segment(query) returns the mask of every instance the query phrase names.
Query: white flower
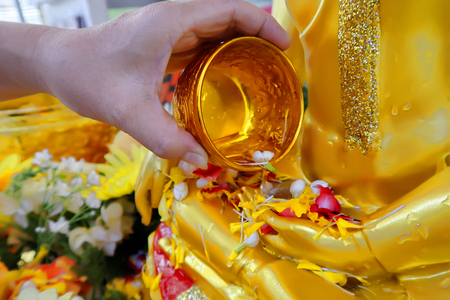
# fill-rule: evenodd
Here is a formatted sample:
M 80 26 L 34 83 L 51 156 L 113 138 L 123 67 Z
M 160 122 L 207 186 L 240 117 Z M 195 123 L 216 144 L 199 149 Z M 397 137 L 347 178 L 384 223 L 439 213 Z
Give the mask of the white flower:
M 24 228 L 28 228 L 29 224 L 28 220 L 26 216 L 27 215 L 17 214 L 14 217 L 15 222 L 20 225 L 20 226 Z
M 69 205 L 68 210 L 69 211 L 73 213 L 77 213 L 84 204 L 83 198 L 82 197 L 80 193 L 76 193 L 71 196 Z
M 106 231 L 103 227 L 95 226 L 89 229 L 82 227 L 78 227 L 72 230 L 67 234 L 69 239 L 69 245 L 72 251 L 76 254 L 80 256 L 83 254 L 85 244 L 89 244 L 92 246 L 98 246 L 97 244 L 99 240 L 102 241 L 102 238 L 106 239 Z
M 36 233 L 43 232 L 45 232 L 46 228 L 45 230 L 45 227 L 36 227 L 35 230 Z
M 200 177 L 196 182 L 196 184 L 197 188 L 201 188 L 200 189 L 205 187 L 206 186 L 207 186 L 210 181 L 208 179 Z
M 304 180 L 298 179 L 293 182 L 290 187 L 290 193 L 292 194 L 293 198 L 298 198 L 304 191 L 306 187 L 306 184 Z
M 184 161 L 180 160 L 178 167 L 184 171 L 184 174 L 186 178 L 191 178 L 195 176 L 191 173 L 196 170 L 196 167 Z
M 62 180 L 57 180 L 55 185 L 54 188 L 56 195 L 60 197 L 66 197 L 70 195 L 70 193 L 68 190 L 68 184 L 61 181 Z
M 310 184 L 311 191 L 315 194 L 319 194 L 320 190 L 317 186 L 319 185 L 323 187 L 328 187 L 329 185 L 328 183 L 322 180 L 316 180 Z
M 56 221 L 58 222 L 55 222 L 51 220 L 48 221 L 49 230 L 54 233 L 55 233 L 59 232 L 64 234 L 68 234 L 69 226 L 69 221 L 66 220 L 65 217 L 61 217 Z
M 55 288 L 45 290 L 41 292 L 34 286 L 29 286 L 20 291 L 20 292 L 16 299 L 19 300 L 73 300 L 77 300 L 81 298 L 82 297 L 76 296 L 72 298 L 73 292 L 69 292 L 60 297 L 58 297 L 57 289 Z
M 258 163 L 270 162 L 273 158 L 274 157 L 274 153 L 270 151 L 265 151 L 263 152 L 259 151 L 255 151 L 252 156 L 253 156 L 253 160 Z
M 67 158 L 63 157 L 61 158 L 60 169 L 72 173 L 77 173 L 81 172 L 84 166 L 85 161 L 82 159 L 78 161 L 72 156 L 71 156 Z
M 87 177 L 87 182 L 92 186 L 101 186 L 100 180 L 100 176 L 94 171 L 96 170 L 92 170 Z
M 10 197 L 4 193 L 0 193 L 0 210 L 3 215 L 8 216 L 14 216 L 15 222 L 24 228 L 27 228 L 29 224 L 27 218 L 27 214 L 34 210 L 35 204 L 32 200 L 28 199 L 22 199 L 18 201 L 14 198 Z
M 70 186 L 74 189 L 75 189 L 79 188 L 83 186 L 83 179 L 80 177 L 78 176 L 74 178 L 70 181 Z
M 173 193 L 175 198 L 176 199 L 181 201 L 182 200 L 187 196 L 188 192 L 188 187 L 186 183 L 185 182 L 181 182 L 181 183 L 174 185 Z
M 259 241 L 259 234 L 256 232 L 254 232 L 248 239 L 246 235 L 245 234 L 243 244 L 244 244 L 250 247 L 256 247 L 258 245 Z
M 113 202 L 106 207 L 106 209 L 104 205 L 101 209 L 101 217 L 106 225 L 108 226 L 106 227 L 116 232 L 121 232 L 121 230 L 122 224 L 121 224 L 123 212 L 123 208 L 119 203 L 115 202 Z
M 57 203 L 51 211 L 50 216 L 51 217 L 55 216 L 61 213 L 65 207 L 64 204 L 60 203 L 58 205 Z
M 228 173 L 232 178 L 236 178 L 238 174 L 238 171 L 233 169 L 228 168 L 226 171 L 226 173 Z
M 9 196 L 2 192 L 0 194 L 0 209 L 2 214 L 6 216 L 8 216 L 16 214 L 20 206 L 18 201 L 16 201 L 16 199 Z
M 34 158 L 32 159 L 32 163 L 40 167 L 45 168 L 49 166 L 50 160 L 51 160 L 53 156 L 49 154 L 49 150 L 47 149 L 45 149 L 41 152 L 36 152 Z
M 101 205 L 101 200 L 97 198 L 94 192 L 91 192 L 87 198 L 86 199 L 86 205 L 90 207 L 91 208 L 98 209 Z
M 266 195 L 273 189 L 273 184 L 267 181 L 263 184 L 261 184 L 260 188 L 263 194 Z
M 108 243 L 110 244 L 105 245 L 103 249 L 104 253 L 108 256 L 114 256 L 114 254 L 117 244 L 115 243 Z

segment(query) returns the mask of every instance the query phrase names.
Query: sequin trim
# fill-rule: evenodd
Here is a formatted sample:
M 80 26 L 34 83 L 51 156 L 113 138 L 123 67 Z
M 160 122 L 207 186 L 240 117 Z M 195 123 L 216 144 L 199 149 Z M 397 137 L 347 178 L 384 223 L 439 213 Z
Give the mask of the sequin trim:
M 361 152 L 366 155 L 369 151 L 379 151 L 380 138 L 378 130 L 379 106 L 377 79 L 380 41 L 380 29 L 379 0 L 339 0 L 339 25 L 338 40 L 339 62 L 341 85 L 341 102 L 343 122 L 345 130 L 345 140 L 350 149 L 354 149 L 359 145 Z
M 208 300 L 209 298 L 203 293 L 199 287 L 194 285 L 176 298 L 176 300 Z

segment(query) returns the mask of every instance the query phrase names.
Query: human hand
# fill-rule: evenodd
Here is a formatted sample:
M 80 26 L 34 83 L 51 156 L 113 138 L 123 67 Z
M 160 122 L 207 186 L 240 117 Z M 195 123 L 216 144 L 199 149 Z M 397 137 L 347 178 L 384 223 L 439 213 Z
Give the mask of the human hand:
M 122 15 L 114 20 L 89 28 L 78 30 L 51 29 L 43 33 L 37 45 L 36 51 L 42 53 L 42 62 L 37 81 L 42 90 L 55 96 L 66 105 L 81 115 L 107 123 L 124 130 L 157 155 L 164 158 L 181 159 L 197 167 L 207 167 L 207 154 L 190 134 L 177 126 L 176 122 L 160 105 L 160 90 L 165 72 L 184 67 L 203 42 L 208 41 L 219 41 L 238 35 L 256 35 L 272 42 L 284 50 L 290 45 L 289 36 L 271 16 L 262 10 L 243 0 L 194 0 L 183 2 L 160 2 Z

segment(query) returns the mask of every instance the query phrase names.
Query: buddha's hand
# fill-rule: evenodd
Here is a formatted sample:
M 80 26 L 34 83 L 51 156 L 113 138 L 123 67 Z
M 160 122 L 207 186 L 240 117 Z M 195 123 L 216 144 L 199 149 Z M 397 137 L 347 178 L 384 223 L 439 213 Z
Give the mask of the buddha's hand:
M 183 68 L 187 62 L 179 57 L 189 57 L 203 42 L 223 40 L 238 35 L 255 35 L 268 40 L 284 49 L 289 46 L 290 38 L 278 23 L 266 12 L 243 0 L 195 0 L 183 2 L 160 2 L 126 13 L 111 21 L 85 29 L 69 30 L 33 25 L 0 23 L 0 38 L 2 42 L 0 49 L 0 65 L 5 66 L 0 72 L 0 87 L 11 85 L 16 97 L 21 88 L 30 92 L 47 92 L 55 96 L 69 107 L 81 115 L 114 125 L 128 133 L 159 156 L 172 159 L 181 159 L 198 167 L 207 167 L 207 154 L 189 133 L 179 128 L 171 116 L 165 112 L 160 103 L 160 90 L 166 69 L 172 72 L 174 67 Z M 177 58 L 170 63 L 171 55 Z M 26 52 L 20 60 L 21 52 Z

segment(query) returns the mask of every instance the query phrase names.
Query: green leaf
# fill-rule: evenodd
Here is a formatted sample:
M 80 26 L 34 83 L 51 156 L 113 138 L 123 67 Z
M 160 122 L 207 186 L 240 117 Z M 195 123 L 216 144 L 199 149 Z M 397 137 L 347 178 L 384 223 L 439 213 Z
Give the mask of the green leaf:
M 72 269 L 78 276 L 87 276 L 87 282 L 94 285 L 99 285 L 104 283 L 107 267 L 105 260 L 105 256 L 104 252 L 96 247 L 87 246 L 84 251 L 80 261 L 77 266 L 73 266 Z
M 127 297 L 121 292 L 117 290 L 108 290 L 107 293 L 108 294 L 106 297 L 106 295 L 99 298 L 98 300 L 127 300 Z
M 276 172 L 275 168 L 268 162 L 266 163 L 264 164 L 266 165 L 264 165 L 266 169 L 274 173 Z

